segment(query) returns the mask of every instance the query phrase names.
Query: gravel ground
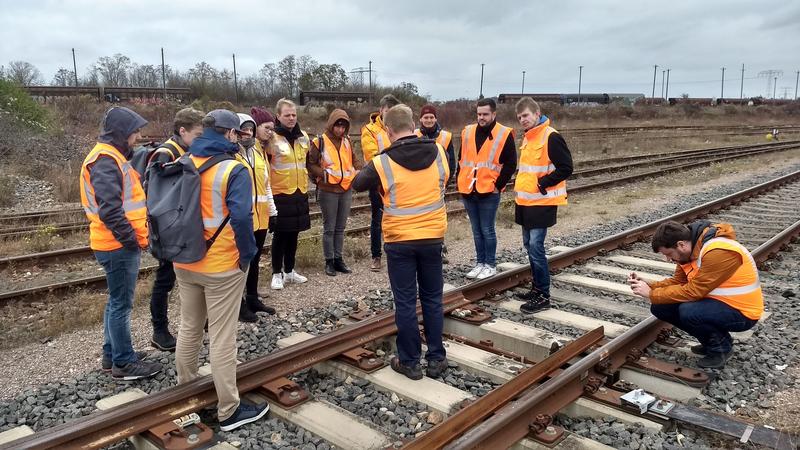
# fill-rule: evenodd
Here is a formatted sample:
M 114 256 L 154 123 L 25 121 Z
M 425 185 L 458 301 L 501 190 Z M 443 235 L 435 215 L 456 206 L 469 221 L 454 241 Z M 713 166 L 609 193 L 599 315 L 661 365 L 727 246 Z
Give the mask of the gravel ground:
M 99 350 L 100 333 L 93 331 L 61 336 L 49 342 L 0 353 L 2 376 L 6 380 L 0 404 L 0 431 L 25 423 L 36 429 L 91 412 L 97 398 L 135 386 L 150 393 L 174 384 L 174 375 L 168 371 L 154 379 L 123 385 L 113 383 L 108 376 L 96 372 L 83 373 L 96 367 Z M 242 326 L 239 335 L 239 358 L 243 360 L 270 352 L 276 340 L 294 331 L 324 332 L 333 328 L 339 319 L 359 305 L 377 309 L 388 309 L 391 305 L 384 273 L 369 273 L 367 261 L 353 262 L 354 274 L 329 278 L 314 270 L 302 272 L 312 280 L 304 285 L 292 286 L 281 292 L 273 292 L 269 301 L 283 313 L 273 318 L 264 318 L 256 325 Z M 629 202 L 626 212 L 635 211 L 635 215 L 611 221 L 615 210 L 601 214 L 587 213 L 577 217 L 566 214 L 549 237 L 548 245 L 576 245 L 700 203 L 710 198 L 735 191 L 764 180 L 762 175 L 790 172 L 800 167 L 796 161 L 780 160 L 780 169 L 762 167 L 749 174 L 737 173 L 702 184 L 705 190 L 693 194 L 698 188 L 685 183 L 678 189 L 663 187 L 676 195 L 688 193 L 674 201 L 654 202 L 650 199 L 640 198 Z M 775 355 L 777 348 L 785 349 L 786 335 L 770 337 L 769 329 L 782 327 L 796 343 L 797 332 L 793 325 L 800 315 L 796 306 L 781 305 L 782 316 L 770 320 L 751 342 L 756 355 L 763 354 L 763 363 L 794 361 L 787 356 L 792 351 L 792 358 L 796 357 L 796 349 L 790 347 L 783 355 Z M 499 225 L 499 260 L 524 262 L 526 258 L 519 248 L 518 228 Z M 454 281 L 468 268 L 473 252 L 470 239 L 450 239 L 448 243 L 450 260 L 459 264 L 453 264 Z M 750 364 L 764 386 L 771 390 L 795 386 L 795 379 L 774 374 L 777 369 L 756 364 Z M 315 445 L 304 437 L 300 440 L 291 426 L 270 419 L 256 425 L 266 433 L 282 433 L 282 441 Z M 133 330 L 135 341 L 139 345 L 147 339 L 150 330 L 145 313 L 134 321 Z M 591 202 L 597 195 L 590 194 L 572 203 L 597 208 Z M 742 360 L 737 359 L 730 364 L 732 377 L 746 369 L 735 366 Z M 152 355 L 171 365 L 172 354 L 159 354 Z M 714 384 L 721 386 L 732 385 L 733 379 L 723 377 Z M 63 379 L 65 366 L 71 367 L 75 378 Z M 606 223 L 589 228 L 586 224 L 605 219 Z M 44 380 L 54 380 L 60 377 L 63 381 L 52 381 L 34 389 Z M 638 188 L 626 187 L 626 196 Z M 661 179 L 655 185 L 668 184 L 669 180 Z M 333 303 L 342 298 L 342 293 L 350 299 Z M 99 349 L 94 356 L 87 348 Z M 243 432 L 257 427 L 243 427 Z M 608 194 L 613 198 L 618 191 Z

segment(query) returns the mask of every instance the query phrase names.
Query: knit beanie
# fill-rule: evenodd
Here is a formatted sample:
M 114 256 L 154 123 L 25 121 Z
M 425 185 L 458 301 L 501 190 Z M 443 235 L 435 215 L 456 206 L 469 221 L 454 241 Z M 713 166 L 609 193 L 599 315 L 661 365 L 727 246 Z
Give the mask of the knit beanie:
M 251 107 L 251 115 L 255 122 L 257 127 L 263 123 L 269 122 L 276 123 L 274 115 L 267 110 L 263 108 L 259 107 Z
M 437 116 L 437 112 L 435 107 L 431 104 L 427 104 L 421 108 L 420 113 L 420 117 L 424 116 L 426 114 L 433 114 L 435 118 Z

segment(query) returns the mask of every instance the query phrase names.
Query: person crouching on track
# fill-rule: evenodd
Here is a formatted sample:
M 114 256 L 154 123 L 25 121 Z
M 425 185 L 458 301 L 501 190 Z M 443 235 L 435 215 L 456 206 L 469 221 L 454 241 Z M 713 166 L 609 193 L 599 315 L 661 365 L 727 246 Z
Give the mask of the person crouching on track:
M 764 303 L 757 267 L 749 251 L 735 240 L 735 232 L 730 224 L 713 224 L 708 221 L 697 221 L 687 226 L 671 221 L 661 224 L 656 230 L 652 240 L 652 249 L 677 264 L 673 277 L 657 282 L 646 282 L 633 272 L 629 277 L 628 281 L 634 293 L 650 300 L 652 314 L 684 331 L 697 339 L 700 344 L 691 347 L 691 352 L 704 356 L 696 362 L 700 368 L 722 368 L 732 354 L 733 340 L 729 332 L 739 332 L 751 329 L 763 315 Z
M 146 215 L 145 194 L 138 174 L 128 161 L 132 154 L 132 148 L 141 136 L 141 130 L 148 122 L 132 110 L 122 107 L 114 107 L 107 112 L 102 123 L 102 132 L 95 146 L 86 157 L 81 168 L 80 184 L 81 202 L 90 223 L 90 246 L 98 262 L 105 271 L 108 290 L 108 296 L 104 316 L 104 338 L 102 362 L 102 369 L 110 372 L 115 380 L 129 381 L 152 376 L 162 370 L 161 364 L 142 360 L 145 354 L 134 351 L 131 341 L 130 320 L 134 294 L 140 266 L 141 250 L 148 248 L 148 232 Z
M 156 348 L 163 351 L 175 351 L 176 339 L 170 332 L 168 328 L 168 312 L 169 296 L 175 284 L 175 275 L 172 261 L 159 260 L 152 289 L 150 304 L 151 317 L 153 328 L 153 335 L 150 343 Z M 162 144 L 152 155 L 148 167 L 154 162 L 159 163 L 168 163 L 174 161 L 185 153 L 193 142 L 202 132 L 202 120 L 204 116 L 202 112 L 192 108 L 183 108 L 176 113 L 173 123 L 173 136 Z
M 278 213 L 273 231 L 272 256 L 272 266 L 273 274 L 271 289 L 281 290 L 288 283 L 306 283 L 308 279 L 295 271 L 295 259 L 300 232 L 310 228 L 310 220 L 308 196 L 308 172 L 306 166 L 307 154 L 309 150 L 310 140 L 306 132 L 301 129 L 297 119 L 296 105 L 291 100 L 281 99 L 277 103 L 276 108 L 278 123 L 275 129 L 275 134 L 269 145 L 268 152 L 271 158 L 270 165 L 270 177 L 274 201 L 276 205 Z
M 427 346 L 427 376 L 434 378 L 440 377 L 447 367 L 446 354 L 442 341 L 443 321 L 442 295 L 443 291 L 442 244 L 447 227 L 447 218 L 444 195 L 449 172 L 444 149 L 433 140 L 415 136 L 412 112 L 408 106 L 402 104 L 389 108 L 384 117 L 391 146 L 369 162 L 353 181 L 353 188 L 357 191 L 376 189 L 381 192 L 384 209 L 382 228 L 388 273 L 395 304 L 395 320 L 398 331 L 396 343 L 399 354 L 390 361 L 392 369 L 415 381 L 423 378 L 420 364 L 421 344 L 416 309 L 418 287 Z
M 567 204 L 566 180 L 572 173 L 573 167 L 571 154 L 562 136 L 550 124 L 549 117 L 542 115 L 538 104 L 529 97 L 523 97 L 516 105 L 516 112 L 518 120 L 525 132 L 521 148 L 518 172 L 515 182 L 515 222 L 522 227 L 523 245 L 527 252 L 532 272 L 532 287 L 530 292 L 517 296 L 526 302 L 519 307 L 522 313 L 532 313 L 550 307 L 550 274 L 544 245 L 547 229 L 556 224 L 558 206 Z
M 253 181 L 253 226 L 257 249 L 256 255 L 251 259 L 246 281 L 245 291 L 239 313 L 239 321 L 246 322 L 257 322 L 256 313 L 263 312 L 274 315 L 277 311 L 272 307 L 264 304 L 258 295 L 259 264 L 270 222 L 274 222 L 277 211 L 275 206 L 269 181 L 269 166 L 262 152 L 256 148 L 256 122 L 252 117 L 246 114 L 238 114 L 240 120 L 239 149 L 237 159 L 245 165 Z
M 496 217 L 501 195 L 514 173 L 517 163 L 517 156 L 512 129 L 496 122 L 496 103 L 491 99 L 481 99 L 476 103 L 477 124 L 468 125 L 462 132 L 459 168 L 457 186 L 470 221 L 476 253 L 476 266 L 465 275 L 469 279 L 484 279 L 496 275 L 496 254 L 497 240 L 495 228 Z
M 208 113 L 203 120 L 203 134 L 195 140 L 189 150 L 194 165 L 198 167 L 211 158 L 222 159 L 200 175 L 200 199 L 205 238 L 209 239 L 222 226 L 220 233 L 201 260 L 189 264 L 174 263 L 181 299 L 181 321 L 176 350 L 175 361 L 179 385 L 198 377 L 198 356 L 203 345 L 204 325 L 208 319 L 209 350 L 212 376 L 218 400 L 218 416 L 222 431 L 228 431 L 261 418 L 268 411 L 268 405 L 251 405 L 240 401 L 236 380 L 237 335 L 237 320 L 249 264 L 256 251 L 252 214 L 252 180 L 246 166 L 233 156 L 239 151 L 237 132 L 241 130 L 239 117 L 231 111 L 218 109 Z
M 351 273 L 343 258 L 344 233 L 352 201 L 351 183 L 357 173 L 364 165 L 353 154 L 351 142 L 349 138 L 350 118 L 343 109 L 334 109 L 328 119 L 325 132 L 320 136 L 312 140 L 307 163 L 308 172 L 316 181 L 319 195 L 318 202 L 323 218 L 323 251 L 325 259 L 325 273 L 330 276 L 335 276 L 337 272 Z

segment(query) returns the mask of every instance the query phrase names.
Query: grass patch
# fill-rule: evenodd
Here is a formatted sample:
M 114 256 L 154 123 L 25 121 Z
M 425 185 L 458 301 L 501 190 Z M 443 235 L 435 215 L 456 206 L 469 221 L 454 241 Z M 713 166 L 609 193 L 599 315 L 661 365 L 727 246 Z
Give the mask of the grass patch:
M 21 87 L 12 81 L 0 79 L 0 110 L 11 115 L 17 122 L 29 128 L 41 130 L 45 130 L 48 123 L 48 114 L 46 109 L 38 103 Z
M 13 206 L 16 202 L 15 188 L 16 184 L 14 179 L 12 177 L 4 175 L 0 175 L 0 207 L 9 207 Z
M 54 246 L 59 238 L 56 234 L 56 228 L 50 225 L 46 225 L 39 228 L 30 235 L 23 238 L 23 240 L 30 251 L 35 252 L 43 252 L 51 250 Z

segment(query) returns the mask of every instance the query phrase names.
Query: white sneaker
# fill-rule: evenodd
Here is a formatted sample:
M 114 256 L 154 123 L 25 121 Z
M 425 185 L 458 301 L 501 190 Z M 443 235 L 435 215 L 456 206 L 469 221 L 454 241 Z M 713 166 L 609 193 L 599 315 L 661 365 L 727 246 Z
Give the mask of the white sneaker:
M 476 276 L 476 279 L 481 280 L 495 275 L 497 272 L 496 268 L 486 265 L 484 265 L 484 267 L 482 271 Z
M 271 283 L 271 289 L 276 290 L 280 290 L 284 288 L 284 285 L 283 274 L 273 274 L 273 275 Z
M 484 264 L 482 263 L 478 263 L 471 271 L 466 274 L 466 278 L 470 279 L 474 279 L 481 273 L 484 268 Z
M 294 270 L 293 271 L 289 273 L 285 273 L 284 276 L 285 282 L 288 283 L 301 284 L 307 282 L 308 280 L 307 278 L 299 274 Z

